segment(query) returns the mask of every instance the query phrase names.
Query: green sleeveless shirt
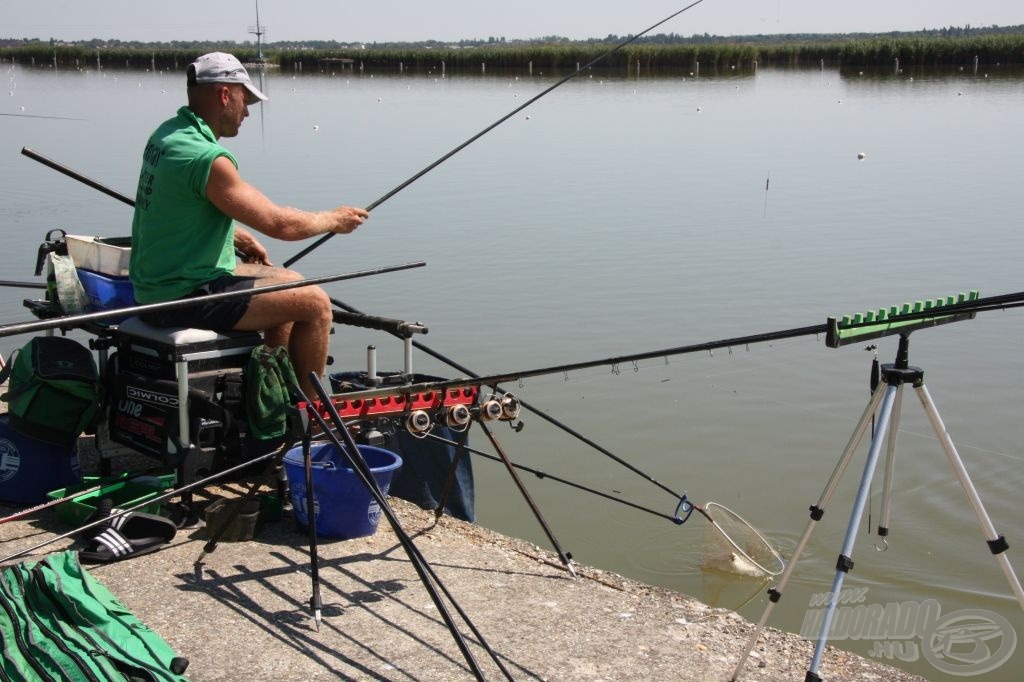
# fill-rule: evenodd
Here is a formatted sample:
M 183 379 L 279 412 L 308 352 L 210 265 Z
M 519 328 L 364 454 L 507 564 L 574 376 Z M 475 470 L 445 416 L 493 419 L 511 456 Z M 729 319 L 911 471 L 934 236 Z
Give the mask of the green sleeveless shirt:
M 220 156 L 226 156 L 237 166 L 237 162 L 228 150 L 220 145 L 208 125 L 187 107 L 182 106 L 175 117 L 162 124 L 149 139 L 143 157 L 132 227 L 132 246 L 129 270 L 136 300 L 140 305 L 183 298 L 207 282 L 235 271 L 233 221 L 206 198 L 206 187 L 213 161 Z

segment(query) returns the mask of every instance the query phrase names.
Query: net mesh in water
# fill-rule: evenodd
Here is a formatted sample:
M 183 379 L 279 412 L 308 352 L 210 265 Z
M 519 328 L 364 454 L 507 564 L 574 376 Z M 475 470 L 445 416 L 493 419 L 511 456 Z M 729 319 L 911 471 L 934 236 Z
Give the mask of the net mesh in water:
M 735 512 L 715 502 L 710 502 L 703 507 L 704 514 L 709 522 L 705 526 L 702 566 L 711 569 L 754 577 L 772 577 L 781 574 L 785 567 L 784 560 L 771 544 L 755 529 Z

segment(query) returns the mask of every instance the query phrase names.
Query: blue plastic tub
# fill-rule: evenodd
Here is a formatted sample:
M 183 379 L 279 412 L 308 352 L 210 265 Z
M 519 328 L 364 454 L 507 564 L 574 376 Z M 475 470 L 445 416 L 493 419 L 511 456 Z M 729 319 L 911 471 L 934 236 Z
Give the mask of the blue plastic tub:
M 319 536 L 348 539 L 370 536 L 375 533 L 381 513 L 380 507 L 352 468 L 348 466 L 345 456 L 331 443 L 314 443 L 311 449 L 315 528 Z M 309 523 L 303 450 L 301 446 L 288 451 L 283 459 L 289 484 L 294 516 L 300 528 L 305 532 Z M 359 449 L 383 493 L 387 495 L 393 475 L 402 465 L 402 459 L 390 450 L 360 444 Z
M 116 277 L 84 269 L 78 267 L 77 272 L 81 283 L 88 299 L 90 312 L 106 311 L 128 307 L 135 305 L 133 286 L 128 276 Z M 107 321 L 110 323 L 117 323 L 126 318 L 119 318 Z

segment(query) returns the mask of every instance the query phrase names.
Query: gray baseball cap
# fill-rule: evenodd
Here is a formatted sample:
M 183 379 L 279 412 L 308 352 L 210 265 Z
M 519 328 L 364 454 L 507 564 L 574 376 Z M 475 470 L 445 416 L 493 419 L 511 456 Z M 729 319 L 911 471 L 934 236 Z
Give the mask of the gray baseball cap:
M 213 52 L 201 56 L 189 65 L 187 72 L 188 84 L 225 83 L 235 83 L 244 85 L 251 95 L 247 99 L 247 104 L 253 104 L 259 101 L 265 101 L 269 98 L 256 88 L 246 70 L 236 57 L 230 54 L 221 52 Z

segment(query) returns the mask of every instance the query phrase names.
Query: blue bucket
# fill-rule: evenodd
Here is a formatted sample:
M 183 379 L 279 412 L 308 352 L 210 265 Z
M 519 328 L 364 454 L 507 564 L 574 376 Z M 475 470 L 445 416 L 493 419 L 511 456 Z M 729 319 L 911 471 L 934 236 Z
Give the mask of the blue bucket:
M 379 505 L 333 443 L 314 443 L 311 447 L 315 529 L 319 536 L 348 539 L 370 536 L 375 533 L 381 513 Z M 294 516 L 303 532 L 309 526 L 303 448 L 297 447 L 288 451 L 283 460 L 289 484 Z M 367 463 L 380 489 L 387 496 L 393 475 L 402 465 L 401 457 L 391 451 L 367 445 L 359 445 L 358 449 Z

